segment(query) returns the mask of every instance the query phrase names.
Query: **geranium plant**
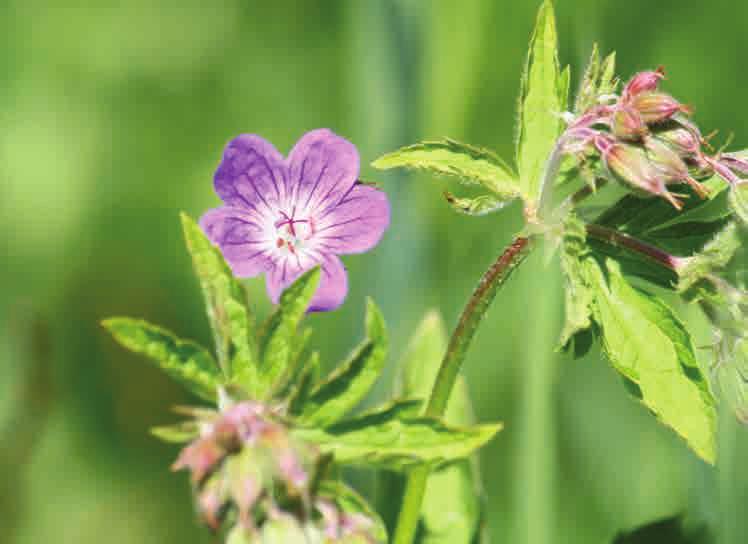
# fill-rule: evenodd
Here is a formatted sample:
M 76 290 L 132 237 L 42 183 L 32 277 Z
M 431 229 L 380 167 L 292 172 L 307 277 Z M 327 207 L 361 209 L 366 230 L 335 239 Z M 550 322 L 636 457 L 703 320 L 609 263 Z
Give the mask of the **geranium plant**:
M 692 109 L 668 93 L 664 68 L 635 74 L 624 83 L 616 74 L 614 53 L 603 58 L 595 47 L 573 104 L 569 102 L 570 70 L 559 65 L 553 5 L 548 0 L 541 6 L 522 79 L 514 167 L 490 151 L 447 139 L 426 141 L 389 153 L 372 163 L 378 169 L 407 168 L 455 179 L 479 193 L 469 197 L 445 193 L 447 204 L 467 217 L 497 212 L 512 200 L 521 200 L 526 225 L 482 276 L 449 339 L 437 312 L 427 314 L 402 356 L 391 402 L 364 412 L 354 411 L 381 375 L 388 349 L 385 320 L 372 300 L 367 303 L 366 337 L 330 375 L 321 379 L 319 356 L 308 349 L 309 329 L 302 324 L 308 313 L 333 310 L 343 303 L 349 280 L 339 255 L 364 252 L 376 245 L 389 225 L 389 204 L 384 191 L 359 179 L 359 156 L 354 144 L 324 128 L 305 134 L 286 158 L 259 135 L 241 135 L 227 145 L 213 182 L 224 206 L 205 212 L 198 224 L 183 214 L 184 235 L 205 299 L 215 342 L 214 352 L 142 320 L 111 318 L 103 323 L 122 345 L 145 355 L 194 392 L 203 404 L 179 409 L 187 421 L 152 431 L 161 439 L 185 444 L 172 468 L 188 470 L 200 518 L 230 544 L 261 542 L 420 542 L 457 544 L 481 541 L 481 487 L 473 453 L 497 433 L 500 424 L 474 424 L 460 368 L 484 314 L 512 271 L 540 245 L 560 255 L 566 298 L 566 321 L 556 347 L 577 358 L 597 341 L 629 392 L 707 463 L 714 463 L 717 408 L 726 407 L 748 421 L 746 398 L 748 293 L 741 281 L 740 259 L 748 216 L 748 153 L 716 150 L 692 118 Z M 375 506 L 345 484 L 340 468 L 351 464 L 405 474 L 403 494 L 386 498 L 398 511 L 390 536 Z M 714 329 L 713 360 L 701 360 L 690 333 L 669 304 L 678 297 L 701 308 Z M 239 278 L 263 275 L 275 310 L 259 324 Z

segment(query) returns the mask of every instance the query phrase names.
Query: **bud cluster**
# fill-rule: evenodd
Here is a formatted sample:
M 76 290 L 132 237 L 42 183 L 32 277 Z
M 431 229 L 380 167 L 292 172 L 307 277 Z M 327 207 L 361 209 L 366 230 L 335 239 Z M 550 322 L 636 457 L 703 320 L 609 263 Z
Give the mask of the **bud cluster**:
M 664 78 L 664 72 L 661 68 L 655 71 L 647 71 L 636 74 L 625 86 L 620 95 L 608 94 L 598 97 L 598 103 L 582 111 L 565 116 L 569 125 L 559 143 L 563 152 L 576 155 L 582 164 L 594 159 L 603 162 L 602 175 L 619 181 L 641 196 L 657 196 L 665 199 L 677 209 L 681 209 L 686 195 L 670 192 L 671 185 L 686 184 L 701 198 L 706 198 L 710 192 L 699 180 L 716 174 L 735 187 L 748 182 L 740 176 L 748 176 L 748 160 L 734 155 L 724 154 L 710 155 L 704 151 L 708 145 L 698 128 L 690 118 L 692 110 L 670 95 L 659 90 L 660 83 Z
M 321 496 L 318 491 L 325 461 L 314 448 L 294 438 L 282 419 L 280 411 L 258 402 L 245 401 L 234 404 L 220 412 L 202 409 L 188 409 L 195 419 L 190 425 L 197 430 L 197 437 L 182 450 L 172 468 L 176 470 L 186 469 L 190 471 L 197 507 L 202 520 L 215 531 L 228 527 L 228 543 L 291 541 L 291 535 L 298 535 L 303 540 L 322 543 L 376 543 L 369 533 L 374 523 L 364 515 L 344 513 L 332 500 Z

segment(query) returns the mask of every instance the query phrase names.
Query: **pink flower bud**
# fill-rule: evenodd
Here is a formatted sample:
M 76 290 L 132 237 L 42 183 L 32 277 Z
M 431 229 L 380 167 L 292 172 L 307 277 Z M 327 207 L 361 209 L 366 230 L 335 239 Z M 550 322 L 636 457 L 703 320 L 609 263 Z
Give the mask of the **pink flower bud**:
M 674 128 L 655 133 L 657 138 L 668 145 L 682 157 L 687 157 L 698 154 L 701 148 L 701 141 L 700 136 L 696 134 L 692 131 L 682 126 L 678 126 Z
M 668 94 L 656 92 L 649 92 L 639 94 L 632 98 L 630 105 L 638 111 L 646 124 L 654 124 L 663 122 L 673 117 L 676 113 L 681 112 L 689 115 L 692 113 L 690 108 L 682 104 Z
M 639 141 L 648 133 L 648 129 L 641 116 L 637 110 L 625 105 L 620 105 L 614 112 L 612 116 L 611 129 L 614 135 L 621 140 L 632 141 Z
M 670 146 L 658 139 L 653 137 L 646 137 L 644 143 L 648 158 L 665 178 L 665 182 L 685 183 L 691 186 L 701 198 L 705 198 L 709 195 L 708 190 L 697 181 L 691 177 L 687 166 L 678 154 Z
M 642 93 L 655 91 L 657 88 L 660 80 L 664 79 L 664 67 L 660 67 L 655 71 L 647 71 L 636 74 L 626 85 L 623 92 L 624 101 L 628 101 L 632 97 Z
M 636 146 L 620 143 L 607 136 L 600 135 L 594 142 L 600 152 L 604 163 L 612 175 L 621 182 L 632 189 L 634 193 L 643 196 L 659 196 L 667 200 L 677 209 L 682 209 L 682 203 L 667 190 L 665 178 L 650 160 L 644 150 Z

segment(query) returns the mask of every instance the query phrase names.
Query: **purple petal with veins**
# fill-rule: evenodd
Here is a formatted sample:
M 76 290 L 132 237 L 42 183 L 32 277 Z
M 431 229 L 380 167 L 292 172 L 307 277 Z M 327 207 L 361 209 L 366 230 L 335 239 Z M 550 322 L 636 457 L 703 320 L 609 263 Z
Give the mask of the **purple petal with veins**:
M 253 277 L 265 272 L 268 292 L 272 301 L 277 303 L 283 290 L 305 272 L 316 266 L 322 269 L 320 284 L 310 304 L 309 311 L 329 311 L 341 305 L 347 293 L 347 277 L 345 269 L 337 255 L 366 252 L 377 244 L 389 224 L 389 203 L 385 193 L 369 185 L 358 182 L 359 158 L 355 145 L 326 129 L 318 129 L 305 134 L 296 144 L 286 159 L 268 142 L 256 135 L 242 135 L 229 142 L 215 176 L 215 190 L 226 206 L 206 212 L 199 222 L 209 239 L 219 247 L 235 275 L 239 277 Z

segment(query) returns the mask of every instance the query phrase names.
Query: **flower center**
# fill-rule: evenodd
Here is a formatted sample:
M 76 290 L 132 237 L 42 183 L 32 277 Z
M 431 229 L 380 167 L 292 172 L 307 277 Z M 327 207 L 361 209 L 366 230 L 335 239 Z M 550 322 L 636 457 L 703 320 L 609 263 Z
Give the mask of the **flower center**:
M 294 206 L 290 214 L 283 211 L 279 212 L 280 217 L 274 224 L 276 229 L 277 237 L 276 246 L 279 248 L 286 248 L 290 253 L 295 254 L 297 250 L 303 248 L 305 242 L 309 240 L 314 234 L 314 223 L 311 217 L 304 219 L 296 218 L 295 214 L 296 210 Z

